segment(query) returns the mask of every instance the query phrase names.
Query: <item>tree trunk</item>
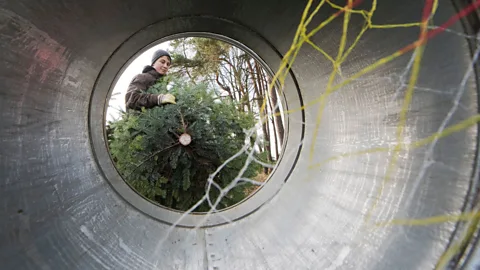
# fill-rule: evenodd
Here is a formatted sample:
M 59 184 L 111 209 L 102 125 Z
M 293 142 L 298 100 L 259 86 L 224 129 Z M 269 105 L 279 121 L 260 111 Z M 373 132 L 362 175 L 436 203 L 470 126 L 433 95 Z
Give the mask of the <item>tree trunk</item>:
M 267 158 L 269 162 L 273 162 L 273 158 L 271 154 L 271 147 L 269 127 L 269 122 L 267 116 L 267 107 L 265 106 L 264 110 L 261 110 L 265 96 L 266 90 L 262 82 L 263 78 L 261 78 L 261 74 L 259 71 L 259 64 L 254 61 L 256 72 L 256 74 L 249 60 L 248 65 L 254 84 L 255 90 L 257 97 L 256 98 L 261 119 L 264 119 L 264 123 L 262 125 L 262 131 L 264 135 L 265 145 L 265 151 L 267 151 Z M 270 168 L 264 168 L 264 173 L 269 174 L 270 172 Z
M 277 93 L 276 88 L 275 86 L 270 89 L 269 95 L 271 98 L 272 105 L 273 109 L 276 128 L 280 143 L 280 150 L 283 145 L 284 137 L 284 127 L 281 115 L 281 112 L 278 101 L 278 95 Z M 271 82 L 271 78 L 268 78 L 268 80 L 266 80 L 268 86 L 267 87 L 269 86 Z
M 271 93 L 271 98 L 274 115 L 275 123 L 280 143 L 280 148 L 281 148 L 283 144 L 284 134 L 284 127 L 282 119 L 280 107 L 278 105 L 278 99 L 277 92 L 275 88 L 270 91 Z
M 273 115 L 271 119 L 269 116 L 269 123 L 271 123 L 273 131 L 273 135 L 275 143 L 275 148 L 276 160 L 278 160 L 279 154 L 280 153 L 279 148 L 281 148 L 281 145 L 279 145 L 278 134 L 277 129 L 275 123 L 275 118 Z M 272 103 L 270 98 L 268 104 L 269 102 L 270 111 L 273 112 L 273 108 Z
M 258 81 L 256 77 L 252 66 L 250 62 L 251 61 L 247 61 L 248 68 L 250 72 L 250 74 L 254 88 L 254 91 L 255 95 L 253 99 L 257 101 L 257 104 L 259 111 L 262 105 L 262 100 L 263 100 L 260 88 L 258 84 Z M 263 115 L 261 111 L 260 113 L 262 115 Z

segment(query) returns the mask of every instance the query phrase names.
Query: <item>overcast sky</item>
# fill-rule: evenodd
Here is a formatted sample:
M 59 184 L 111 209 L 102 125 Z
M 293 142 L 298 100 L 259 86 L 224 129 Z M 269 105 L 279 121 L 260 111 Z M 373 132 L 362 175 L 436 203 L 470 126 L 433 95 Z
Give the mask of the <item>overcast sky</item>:
M 145 66 L 151 64 L 151 59 L 155 51 L 159 49 L 170 50 L 169 41 L 161 44 L 157 45 L 146 51 L 136 58 L 125 70 L 120 77 L 116 83 L 112 92 L 112 97 L 109 103 L 109 107 L 107 111 L 107 122 L 112 120 L 118 118 L 119 114 L 119 110 L 125 111 L 125 105 L 124 101 L 126 92 L 129 84 L 135 75 L 140 74 Z

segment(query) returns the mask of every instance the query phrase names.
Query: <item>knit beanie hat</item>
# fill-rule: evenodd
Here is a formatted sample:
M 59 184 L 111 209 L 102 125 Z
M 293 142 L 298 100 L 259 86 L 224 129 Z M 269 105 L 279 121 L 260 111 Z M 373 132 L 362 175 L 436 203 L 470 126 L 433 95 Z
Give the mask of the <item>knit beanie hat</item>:
M 152 58 L 152 65 L 161 57 L 163 56 L 167 56 L 170 60 L 171 61 L 172 61 L 171 57 L 169 53 L 167 51 L 163 50 L 159 49 L 161 50 L 157 50 L 154 54 Z

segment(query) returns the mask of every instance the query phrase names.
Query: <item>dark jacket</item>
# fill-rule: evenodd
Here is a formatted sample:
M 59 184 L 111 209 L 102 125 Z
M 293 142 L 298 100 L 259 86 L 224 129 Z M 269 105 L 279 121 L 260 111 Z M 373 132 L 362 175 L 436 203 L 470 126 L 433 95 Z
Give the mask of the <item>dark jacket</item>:
M 134 77 L 129 85 L 125 98 L 126 108 L 128 109 L 139 110 L 143 107 L 147 108 L 151 108 L 159 105 L 159 100 L 163 95 L 152 94 L 146 93 L 146 90 L 157 82 L 157 80 L 163 76 L 156 71 L 152 66 L 146 66 L 141 74 L 139 74 Z

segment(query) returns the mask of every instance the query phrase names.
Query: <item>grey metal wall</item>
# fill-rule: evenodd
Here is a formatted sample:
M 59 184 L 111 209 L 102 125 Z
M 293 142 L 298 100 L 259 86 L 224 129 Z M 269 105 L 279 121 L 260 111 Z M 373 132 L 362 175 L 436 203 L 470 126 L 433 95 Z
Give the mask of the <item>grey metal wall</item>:
M 196 31 L 224 34 L 249 46 L 274 69 L 290 45 L 305 5 L 302 1 L 205 0 L 201 1 L 129 1 L 119 0 L 73 1 L 51 0 L 47 1 L 3 0 L 0 4 L 0 269 L 432 269 L 452 242 L 464 232 L 466 225 L 452 221 L 422 226 L 372 226 L 375 222 L 453 214 L 472 209 L 476 200 L 476 169 L 477 130 L 475 125 L 425 146 L 400 152 L 397 166 L 389 181 L 384 181 L 391 152 L 379 152 L 343 158 L 312 169 L 311 165 L 337 155 L 377 147 L 388 147 L 396 143 L 396 131 L 409 73 L 410 53 L 345 86 L 330 97 L 324 113 L 318 136 L 314 138 L 318 104 L 288 116 L 289 126 L 285 156 L 273 177 L 288 180 L 277 194 L 264 200 L 262 206 L 248 208 L 256 211 L 234 223 L 202 229 L 175 228 L 149 216 L 121 198 L 106 179 L 110 173 L 98 165 L 111 162 L 92 148 L 92 130 L 101 131 L 101 123 L 91 120 L 103 118 L 102 92 L 105 100 L 108 85 L 98 84 L 101 73 L 112 79 L 115 73 L 138 49 L 167 34 Z M 476 42 L 475 38 L 464 36 L 466 30 L 457 22 L 449 32 L 434 38 L 426 47 L 416 91 L 409 112 L 405 130 L 407 142 L 417 141 L 477 113 L 476 73 L 465 79 L 472 57 L 468 41 Z M 288 80 L 285 96 L 291 110 L 318 97 L 324 90 L 332 68 L 330 63 L 311 47 L 305 46 L 300 52 Z M 418 28 L 369 30 L 342 67 L 342 76 L 349 77 L 378 59 L 392 53 L 418 38 Z M 415 22 L 421 19 L 422 3 L 415 1 L 380 1 L 374 20 L 377 24 Z M 334 56 L 339 43 L 343 20 L 338 18 L 311 40 Z M 457 12 L 451 2 L 441 1 L 434 23 L 440 24 Z M 354 16 L 349 30 L 351 43 L 363 24 L 360 16 Z M 319 23 L 333 13 L 334 9 L 324 8 L 313 22 Z M 364 221 L 375 203 L 369 223 Z

